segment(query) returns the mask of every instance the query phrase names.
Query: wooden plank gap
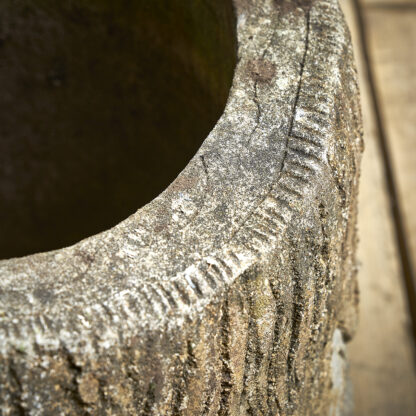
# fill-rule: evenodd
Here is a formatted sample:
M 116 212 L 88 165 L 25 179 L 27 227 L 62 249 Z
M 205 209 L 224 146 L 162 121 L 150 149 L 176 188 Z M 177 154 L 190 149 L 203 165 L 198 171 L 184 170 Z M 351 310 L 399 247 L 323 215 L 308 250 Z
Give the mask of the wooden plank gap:
M 352 0 L 354 6 L 357 19 L 359 35 L 362 47 L 362 51 L 366 65 L 367 77 L 370 93 L 370 99 L 374 108 L 376 136 L 377 136 L 382 157 L 389 197 L 390 207 L 394 224 L 395 237 L 399 249 L 401 272 L 406 290 L 406 294 L 409 310 L 411 317 L 413 341 L 416 342 L 416 280 L 411 261 L 409 245 L 406 236 L 401 205 L 398 196 L 396 181 L 392 166 L 386 131 L 381 112 L 368 46 L 366 28 L 362 11 L 360 0 Z

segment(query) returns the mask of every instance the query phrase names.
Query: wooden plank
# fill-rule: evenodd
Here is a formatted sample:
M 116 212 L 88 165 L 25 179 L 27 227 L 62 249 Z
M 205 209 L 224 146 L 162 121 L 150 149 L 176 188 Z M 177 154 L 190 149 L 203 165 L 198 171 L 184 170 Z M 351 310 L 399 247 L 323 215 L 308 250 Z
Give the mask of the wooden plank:
M 411 261 L 414 272 L 416 269 L 416 216 L 414 212 L 416 205 L 416 59 L 416 8 L 408 10 L 396 9 L 385 10 L 383 9 L 365 8 L 364 12 L 369 48 L 380 106 L 397 185 L 405 232 L 409 245 Z
M 404 9 L 415 8 L 416 6 L 416 0 L 361 0 L 361 3 L 366 6 L 370 7 L 388 9 Z
M 361 86 L 366 148 L 363 159 L 359 205 L 359 228 L 360 242 L 358 255 L 362 264 L 359 274 L 359 280 L 361 295 L 361 312 L 359 329 L 350 346 L 351 375 L 354 386 L 355 416 L 388 416 L 395 415 L 408 416 L 416 414 L 416 378 L 413 359 L 413 343 L 410 333 L 410 325 L 401 273 L 400 260 L 394 233 L 394 227 L 389 204 L 389 196 L 386 188 L 385 173 L 377 136 L 377 130 L 369 87 L 366 76 L 366 65 L 363 58 L 357 20 L 351 0 L 340 0 L 351 29 Z

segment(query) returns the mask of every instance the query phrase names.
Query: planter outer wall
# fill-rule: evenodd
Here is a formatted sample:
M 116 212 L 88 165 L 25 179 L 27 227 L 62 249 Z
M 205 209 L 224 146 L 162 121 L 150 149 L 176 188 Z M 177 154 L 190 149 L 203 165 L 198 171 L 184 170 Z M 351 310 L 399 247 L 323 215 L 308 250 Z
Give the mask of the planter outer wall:
M 357 289 L 355 276 L 356 202 L 362 140 L 358 90 L 349 34 L 336 0 L 297 1 L 235 0 L 238 43 L 238 63 L 225 112 L 190 163 L 161 195 L 114 228 L 65 249 L 0 262 L 0 403 L 3 415 L 82 415 L 339 415 L 348 413 L 345 344 L 353 335 L 357 313 Z

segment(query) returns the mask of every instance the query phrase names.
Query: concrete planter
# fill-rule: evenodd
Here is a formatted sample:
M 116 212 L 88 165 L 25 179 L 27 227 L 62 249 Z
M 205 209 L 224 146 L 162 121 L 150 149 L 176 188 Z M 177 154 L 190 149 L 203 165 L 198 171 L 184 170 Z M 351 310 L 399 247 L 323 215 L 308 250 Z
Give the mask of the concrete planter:
M 354 253 L 356 242 L 356 199 L 362 142 L 358 91 L 349 36 L 337 0 L 300 1 L 234 0 L 237 32 L 237 63 L 228 101 L 222 116 L 187 166 L 164 192 L 115 227 L 63 249 L 0 262 L 0 399 L 2 414 L 59 415 L 100 414 L 107 415 L 336 415 L 346 413 L 345 341 L 352 337 L 356 320 L 357 296 Z M 233 45 L 234 20 L 230 2 L 211 0 L 180 5 L 189 16 L 214 16 L 220 23 L 218 39 L 229 39 L 229 46 L 218 42 L 218 57 L 201 63 L 199 56 L 211 56 L 202 45 L 189 50 L 201 81 L 210 84 L 210 93 L 220 95 L 221 76 L 230 66 L 227 62 L 217 74 L 199 69 L 221 61 Z

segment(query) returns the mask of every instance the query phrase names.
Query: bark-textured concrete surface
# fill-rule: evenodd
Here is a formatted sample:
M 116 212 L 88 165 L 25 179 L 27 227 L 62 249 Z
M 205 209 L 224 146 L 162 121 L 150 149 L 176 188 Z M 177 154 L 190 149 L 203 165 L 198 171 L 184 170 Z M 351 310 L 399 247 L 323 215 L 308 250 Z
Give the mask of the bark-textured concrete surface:
M 2 414 L 57 415 L 343 415 L 350 411 L 346 373 L 345 344 L 353 334 L 356 321 L 357 297 L 354 254 L 356 242 L 356 200 L 362 142 L 358 91 L 349 34 L 336 0 L 235 0 L 238 54 L 233 83 L 224 113 L 190 163 L 162 194 L 117 226 L 65 249 L 0 262 L 0 374 Z

